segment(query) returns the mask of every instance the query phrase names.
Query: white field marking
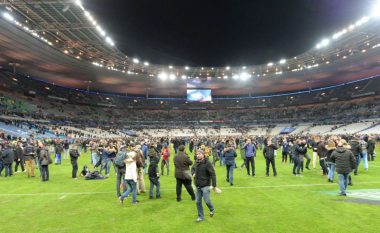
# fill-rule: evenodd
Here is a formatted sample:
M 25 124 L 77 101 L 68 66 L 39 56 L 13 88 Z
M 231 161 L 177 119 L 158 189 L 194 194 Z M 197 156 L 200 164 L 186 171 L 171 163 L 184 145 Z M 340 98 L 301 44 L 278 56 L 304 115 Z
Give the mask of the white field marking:
M 59 198 L 60 200 L 66 198 L 67 196 L 68 195 L 64 195 Z
M 294 184 L 296 185 L 275 185 L 269 186 L 271 185 L 257 186 L 243 186 L 237 187 L 239 186 L 229 187 L 218 187 L 222 189 L 248 189 L 269 188 L 287 188 L 308 187 L 329 186 L 335 186 L 339 184 L 337 183 L 327 183 L 325 184 L 306 184 L 300 185 Z M 4 194 L 0 194 L 0 198 L 2 196 L 36 196 L 57 195 L 85 195 L 106 194 L 114 194 L 115 192 L 113 191 L 111 192 L 86 192 L 64 193 L 24 193 Z M 359 182 L 354 184 L 357 186 L 363 184 L 380 184 L 380 182 Z M 167 191 L 173 191 L 176 189 L 162 189 L 160 190 Z

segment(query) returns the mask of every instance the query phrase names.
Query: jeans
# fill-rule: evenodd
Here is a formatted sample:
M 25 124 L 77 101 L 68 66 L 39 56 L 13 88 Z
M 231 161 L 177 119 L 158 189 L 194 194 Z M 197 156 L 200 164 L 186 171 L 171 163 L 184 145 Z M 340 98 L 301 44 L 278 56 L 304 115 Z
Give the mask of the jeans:
M 40 168 L 41 176 L 42 181 L 48 181 L 49 179 L 49 174 L 48 165 L 41 165 L 41 170 Z
M 223 151 L 218 151 L 219 160 L 220 164 L 220 166 L 223 166 L 225 163 L 225 158 L 223 156 Z
M 12 170 L 12 164 L 4 164 L 5 172 L 5 177 L 12 176 L 13 175 Z
M 231 164 L 233 165 L 226 165 L 226 171 L 227 169 L 226 177 L 228 182 L 232 185 L 233 183 L 233 172 L 235 167 L 235 163 Z
M 156 187 L 156 198 L 159 198 L 160 196 L 160 182 L 158 177 L 151 177 L 153 178 L 149 178 L 150 182 L 150 187 L 149 196 L 152 197 L 153 197 L 153 191 L 155 185 Z
M 289 158 L 294 158 L 292 159 L 293 161 L 293 174 L 296 175 L 296 174 L 299 175 L 300 173 L 299 174 L 299 169 L 297 169 L 298 167 L 299 161 L 297 156 L 294 156 Z
M 275 164 L 275 158 L 266 158 L 266 176 L 269 176 L 269 168 L 270 164 L 272 165 L 273 173 L 274 176 L 278 176 L 277 175 Z
M 255 158 L 253 157 L 246 157 L 246 162 L 247 174 L 250 175 L 250 165 L 251 167 L 252 173 L 251 173 L 254 177 L 255 173 Z
M 124 187 L 123 193 L 125 192 L 127 187 L 126 188 L 126 183 L 124 178 L 125 174 L 125 168 L 117 168 L 116 177 L 116 187 L 117 197 L 120 197 L 121 196 L 120 187 L 122 181 L 123 183 L 123 189 Z
M 367 156 L 368 158 L 367 152 L 362 152 L 361 156 L 358 156 L 357 167 L 358 167 L 360 163 L 361 157 L 362 156 L 363 161 L 364 165 L 364 169 L 367 170 L 368 170 L 368 160 Z
M 328 179 L 332 181 L 333 181 L 334 177 L 335 167 L 335 163 L 329 162 L 327 162 L 328 172 Z
M 99 157 L 97 153 L 98 152 L 91 152 L 91 155 L 92 163 L 94 166 L 98 163 L 99 159 Z
M 349 173 L 345 173 L 347 174 L 338 174 L 339 184 L 341 192 L 341 194 L 346 194 L 347 184 L 348 186 L 348 181 Z
M 55 164 L 58 165 L 56 164 L 61 164 L 61 154 L 60 153 L 56 153 Z
M 191 184 L 192 180 L 188 180 L 180 179 L 176 178 L 176 188 L 177 200 L 181 200 L 182 187 L 182 183 L 184 185 L 187 191 L 193 200 L 195 199 L 195 194 L 193 188 Z
M 126 180 L 127 186 L 128 184 L 128 189 L 121 195 L 120 199 L 123 200 L 127 197 L 128 197 L 129 194 L 132 193 L 132 203 L 136 203 L 137 202 L 136 198 L 137 200 L 137 190 L 136 185 L 137 183 L 133 180 Z
M 297 162 L 294 164 L 298 164 L 296 165 L 297 169 L 297 174 L 300 174 L 300 170 L 302 170 L 303 173 L 303 156 L 301 155 L 299 155 L 297 159 Z
M 198 213 L 198 217 L 202 219 L 204 219 L 204 213 L 202 203 L 202 196 L 206 204 L 210 211 L 211 212 L 215 211 L 214 210 L 214 207 L 211 201 L 210 196 L 210 186 L 207 186 L 203 187 L 197 187 L 196 196 L 196 205 Z

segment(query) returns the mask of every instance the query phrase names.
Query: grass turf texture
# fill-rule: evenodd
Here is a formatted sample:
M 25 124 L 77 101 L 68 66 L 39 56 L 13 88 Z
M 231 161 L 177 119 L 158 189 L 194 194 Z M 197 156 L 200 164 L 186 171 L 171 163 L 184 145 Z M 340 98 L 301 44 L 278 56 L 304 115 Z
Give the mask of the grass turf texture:
M 380 206 L 341 201 L 351 197 L 338 197 L 339 188 L 336 175 L 334 184 L 328 183 L 326 178 L 322 176 L 318 164 L 316 170 L 305 170 L 303 177 L 295 177 L 291 172 L 292 165 L 281 163 L 280 152 L 275 160 L 279 177 L 265 176 L 265 161 L 260 151 L 256 159 L 256 177 L 247 176 L 245 168 L 240 171 L 241 160 L 238 156 L 237 163 L 238 167 L 234 172 L 234 186 L 230 187 L 226 180 L 225 167 L 216 166 L 217 183 L 223 192 L 220 196 L 212 192 L 211 198 L 216 210 L 213 218 L 209 217 L 207 208 L 204 203 L 205 222 L 195 223 L 197 216 L 196 206 L 183 187 L 181 203 L 176 202 L 173 156 L 170 161 L 171 168 L 170 175 L 161 177 L 161 199 L 149 200 L 149 193 L 138 195 L 139 204 L 131 205 L 131 196 L 125 199 L 123 206 L 117 201 L 115 187 L 115 175 L 112 167 L 110 177 L 105 180 L 93 180 L 87 181 L 82 178 L 75 180 L 71 179 L 71 166 L 69 160 L 64 160 L 61 166 L 50 165 L 50 182 L 40 182 L 38 169 L 35 178 L 27 178 L 24 173 L 17 173 L 11 178 L 0 177 L 1 232 L 156 232 L 304 232 L 379 232 L 380 222 L 375 220 L 380 212 Z M 379 189 L 380 157 L 375 162 L 369 162 L 369 171 L 365 172 L 361 162 L 358 176 L 353 176 L 354 187 L 349 186 L 348 191 L 362 189 Z M 79 170 L 90 161 L 89 153 L 83 153 L 79 160 Z M 146 189 L 149 190 L 149 180 L 145 177 Z M 378 148 L 376 153 L 380 155 Z

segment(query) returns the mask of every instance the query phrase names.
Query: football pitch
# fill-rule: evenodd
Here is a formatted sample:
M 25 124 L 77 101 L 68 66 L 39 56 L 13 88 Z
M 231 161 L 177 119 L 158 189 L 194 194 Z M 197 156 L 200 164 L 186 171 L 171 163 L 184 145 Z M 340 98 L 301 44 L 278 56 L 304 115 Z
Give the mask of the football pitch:
M 222 194 L 211 193 L 211 199 L 215 207 L 215 215 L 210 219 L 207 208 L 204 203 L 205 221 L 196 224 L 197 212 L 195 204 L 183 187 L 181 203 L 176 201 L 173 155 L 170 159 L 170 175 L 161 177 L 161 199 L 149 200 L 149 179 L 145 176 L 146 193 L 138 195 L 139 204 L 132 205 L 130 197 L 126 198 L 122 206 L 116 197 L 116 180 L 113 167 L 109 179 L 99 180 L 85 180 L 81 177 L 76 180 L 71 179 L 71 167 L 70 160 L 63 160 L 62 165 L 49 165 L 50 181 L 41 183 L 37 169 L 35 178 L 27 178 L 24 173 L 17 173 L 11 178 L 0 177 L 0 205 L 1 209 L 0 222 L 0 232 L 161 232 L 320 232 L 346 232 L 379 232 L 380 224 L 378 220 L 380 211 L 380 157 L 369 163 L 369 170 L 365 172 L 361 162 L 358 176 L 353 176 L 353 186 L 348 186 L 348 197 L 339 197 L 338 175 L 335 174 L 334 183 L 328 183 L 326 177 L 322 176 L 318 162 L 317 169 L 304 170 L 303 176 L 297 177 L 292 174 L 292 165 L 282 164 L 280 150 L 276 158 L 278 177 L 274 177 L 271 169 L 269 178 L 265 176 L 265 161 L 260 150 L 256 159 L 256 177 L 248 176 L 245 168 L 241 169 L 242 159 L 238 156 L 237 167 L 234 172 L 234 186 L 230 186 L 226 181 L 226 170 L 217 163 L 216 167 L 217 179 L 217 186 L 222 189 Z M 80 172 L 84 164 L 90 165 L 89 152 L 82 154 L 78 162 Z

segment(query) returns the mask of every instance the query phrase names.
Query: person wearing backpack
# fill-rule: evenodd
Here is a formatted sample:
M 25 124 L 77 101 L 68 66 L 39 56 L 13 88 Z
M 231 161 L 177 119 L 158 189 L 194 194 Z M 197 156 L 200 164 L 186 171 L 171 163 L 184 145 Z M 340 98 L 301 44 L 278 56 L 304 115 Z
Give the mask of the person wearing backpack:
M 123 190 L 123 194 L 126 190 L 126 183 L 124 178 L 125 174 L 125 164 L 124 160 L 125 160 L 127 156 L 127 152 L 126 151 L 127 147 L 121 147 L 119 151 L 116 156 L 115 162 L 116 174 L 116 190 L 118 199 L 121 195 L 121 193 L 120 191 L 122 186 Z

